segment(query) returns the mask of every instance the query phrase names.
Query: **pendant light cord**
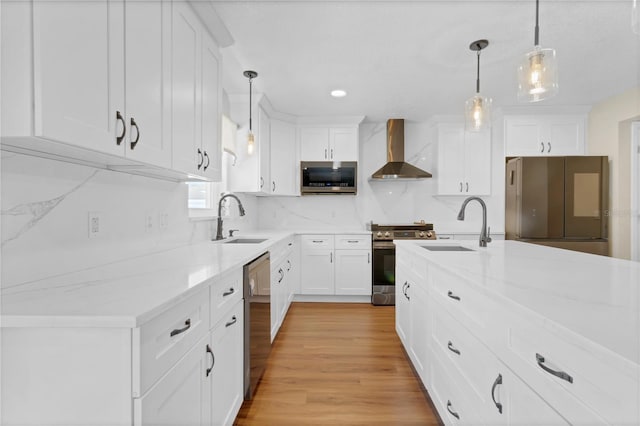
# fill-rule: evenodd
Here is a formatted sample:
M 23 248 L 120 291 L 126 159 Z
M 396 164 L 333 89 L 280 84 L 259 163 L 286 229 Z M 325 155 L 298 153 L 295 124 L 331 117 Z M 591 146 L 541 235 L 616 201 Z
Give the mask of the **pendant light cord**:
M 476 90 L 476 94 L 479 94 L 480 92 L 480 50 L 478 50 L 477 53 L 477 71 Z
M 249 130 L 251 133 L 252 129 L 252 79 L 253 78 L 249 77 L 250 91 L 250 97 L 249 108 Z
M 539 0 L 536 0 L 536 18 L 535 31 L 534 46 L 538 46 L 539 44 Z

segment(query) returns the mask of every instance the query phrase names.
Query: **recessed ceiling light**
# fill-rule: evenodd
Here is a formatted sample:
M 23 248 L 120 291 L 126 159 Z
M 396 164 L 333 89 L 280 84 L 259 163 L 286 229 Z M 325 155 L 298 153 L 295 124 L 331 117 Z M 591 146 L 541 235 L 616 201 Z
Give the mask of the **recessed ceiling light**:
M 343 97 L 347 95 L 346 91 L 338 89 L 336 90 L 332 90 L 331 92 L 331 96 L 336 97 Z

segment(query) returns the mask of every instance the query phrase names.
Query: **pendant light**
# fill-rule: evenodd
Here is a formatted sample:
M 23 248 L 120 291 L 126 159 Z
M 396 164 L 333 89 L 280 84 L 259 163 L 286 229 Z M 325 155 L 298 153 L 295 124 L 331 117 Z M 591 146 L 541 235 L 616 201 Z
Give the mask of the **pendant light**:
M 640 15 L 639 8 L 637 0 L 633 0 L 632 9 L 632 21 L 631 23 L 632 27 L 632 31 L 636 34 L 640 35 Z
M 249 79 L 249 129 L 247 139 L 247 154 L 252 155 L 255 149 L 255 142 L 254 135 L 252 131 L 252 80 L 258 76 L 257 72 L 249 70 L 243 72 L 243 75 Z
M 491 99 L 480 95 L 480 52 L 488 46 L 489 42 L 483 39 L 472 42 L 469 47 L 470 50 L 477 52 L 477 67 L 476 94 L 465 102 L 465 129 L 468 131 L 480 131 L 490 127 L 491 119 Z
M 523 57 L 518 69 L 518 100 L 522 102 L 535 102 L 550 98 L 556 95 L 558 91 L 558 78 L 556 53 L 554 49 L 548 48 L 544 49 L 539 46 L 539 0 L 536 0 L 536 18 L 534 42 L 534 49 Z

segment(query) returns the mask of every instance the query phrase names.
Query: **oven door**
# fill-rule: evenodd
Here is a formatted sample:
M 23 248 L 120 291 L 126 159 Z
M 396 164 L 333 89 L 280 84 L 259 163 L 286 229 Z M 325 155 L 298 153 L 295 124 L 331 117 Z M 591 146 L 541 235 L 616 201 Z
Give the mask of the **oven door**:
M 395 305 L 395 246 L 392 241 L 373 241 L 372 284 L 372 305 Z

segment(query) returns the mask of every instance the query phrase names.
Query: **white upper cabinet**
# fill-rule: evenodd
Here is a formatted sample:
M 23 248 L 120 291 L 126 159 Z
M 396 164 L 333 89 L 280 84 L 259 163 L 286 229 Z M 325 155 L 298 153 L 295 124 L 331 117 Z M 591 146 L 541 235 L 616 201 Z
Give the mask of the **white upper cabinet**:
M 487 195 L 491 193 L 491 145 L 490 132 L 465 132 L 463 123 L 442 123 L 437 125 L 438 155 L 438 194 L 443 195 Z
M 125 106 L 127 131 L 125 153 L 129 157 L 148 163 L 165 167 L 171 167 L 170 111 L 171 65 L 169 53 L 171 44 L 171 4 L 167 2 L 147 1 L 148 2 L 128 1 L 125 5 L 125 32 L 126 36 L 125 61 L 125 71 L 126 89 Z
M 582 114 L 557 114 L 555 115 L 505 115 L 504 122 L 505 148 L 505 156 L 511 157 L 516 156 L 546 156 L 585 155 L 585 136 L 586 116 Z
M 3 2 L 2 7 L 2 103 L 3 149 L 41 156 L 65 159 L 69 161 L 177 180 L 192 179 L 217 180 L 220 176 L 220 144 L 221 62 L 217 46 L 187 2 L 115 0 L 93 0 L 84 2 Z
M 208 35 L 194 12 L 186 3 L 176 2 L 173 6 L 172 35 L 173 50 L 172 61 L 173 73 L 172 77 L 173 87 L 172 112 L 173 168 L 183 172 L 220 179 L 220 63 L 217 47 Z
M 319 126 L 307 127 L 305 126 L 300 128 L 300 133 L 301 161 L 358 161 L 358 127 L 329 127 Z
M 127 124 L 125 130 L 124 37 L 124 2 L 104 1 L 64 3 L 49 1 L 33 2 L 33 94 L 35 113 L 33 124 L 33 136 L 42 137 L 107 153 L 124 155 Z M 4 33 L 3 38 L 3 48 L 6 43 L 12 43 L 12 33 Z M 11 64 L 3 61 L 3 74 Z
M 294 125 L 280 120 L 271 120 L 270 147 L 270 164 L 271 186 L 270 190 L 273 195 L 299 195 L 299 190 L 298 169 L 296 143 L 296 129 Z

